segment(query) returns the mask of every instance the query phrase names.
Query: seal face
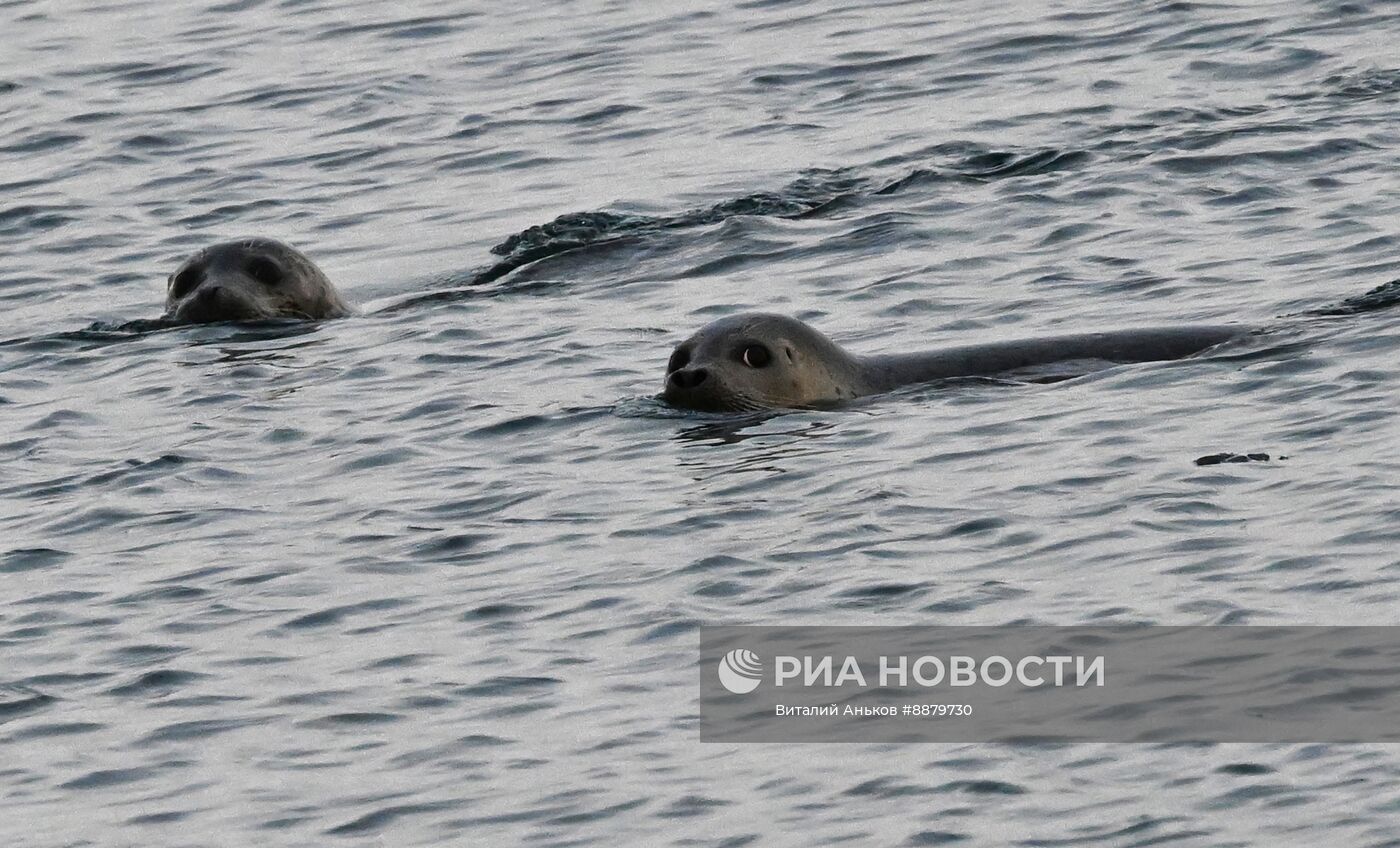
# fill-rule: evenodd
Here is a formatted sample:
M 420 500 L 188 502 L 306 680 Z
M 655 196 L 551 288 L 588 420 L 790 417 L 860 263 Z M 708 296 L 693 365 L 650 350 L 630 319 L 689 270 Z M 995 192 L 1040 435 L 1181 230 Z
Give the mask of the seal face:
M 789 317 L 763 313 L 747 313 L 720 319 L 706 326 L 675 348 L 667 366 L 663 398 L 672 405 L 706 411 L 755 411 L 785 407 L 801 407 L 841 401 L 865 392 L 858 363 L 837 345 L 807 324 Z
M 280 318 L 320 319 L 349 315 L 351 310 L 322 271 L 301 252 L 281 242 L 266 238 L 246 238 L 209 246 L 188 259 L 169 277 L 164 318 L 187 323 L 258 320 Z

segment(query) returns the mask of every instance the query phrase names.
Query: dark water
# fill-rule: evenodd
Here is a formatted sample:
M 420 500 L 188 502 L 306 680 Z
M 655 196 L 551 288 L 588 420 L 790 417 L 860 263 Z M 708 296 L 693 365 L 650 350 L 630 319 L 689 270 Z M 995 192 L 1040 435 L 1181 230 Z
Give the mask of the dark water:
M 786 624 L 1393 623 L 1400 602 L 1399 311 L 1295 322 L 1268 346 L 1199 361 L 1129 366 L 1054 385 L 960 385 L 916 389 L 842 410 L 740 422 L 668 415 L 653 399 L 670 346 L 710 318 L 752 306 L 803 315 L 858 351 L 886 352 L 1040 333 L 1198 320 L 1255 322 L 1337 301 L 1400 276 L 1400 9 L 1390 3 L 800 3 L 372 3 L 74 4 L 0 1 L 0 710 L 0 830 L 7 845 L 828 845 L 1393 845 L 1400 808 L 1400 753 L 1383 746 L 701 746 L 696 733 L 695 628 L 702 622 Z M 165 275 L 195 247 L 250 232 L 284 238 L 315 256 L 366 315 L 313 325 L 102 330 L 159 314 Z M 1196 466 L 1195 458 L 1223 452 L 1271 454 L 1270 461 Z

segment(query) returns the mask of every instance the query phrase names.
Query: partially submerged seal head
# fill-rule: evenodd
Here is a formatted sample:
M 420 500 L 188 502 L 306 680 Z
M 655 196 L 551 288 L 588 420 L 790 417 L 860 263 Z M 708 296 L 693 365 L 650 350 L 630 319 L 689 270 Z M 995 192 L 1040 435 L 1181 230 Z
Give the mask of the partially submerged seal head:
M 301 252 L 281 242 L 267 238 L 244 238 L 207 247 L 186 260 L 169 278 L 164 318 L 189 323 L 259 320 L 281 318 L 318 319 L 344 316 L 353 312 L 322 271 Z
M 826 336 L 797 319 L 775 314 L 744 313 L 711 322 L 675 348 L 667 366 L 663 399 L 675 406 L 706 411 L 752 411 L 838 402 L 869 392 L 858 361 Z

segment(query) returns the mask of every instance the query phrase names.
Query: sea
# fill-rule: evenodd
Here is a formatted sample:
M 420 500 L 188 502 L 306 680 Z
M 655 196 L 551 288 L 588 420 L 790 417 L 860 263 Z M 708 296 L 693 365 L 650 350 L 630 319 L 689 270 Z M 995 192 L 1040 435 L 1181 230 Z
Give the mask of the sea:
M 707 625 L 1392 625 L 1400 612 L 1400 310 L 1300 318 L 1400 277 L 1400 5 L 1385 0 L 984 2 L 542 0 L 534 3 L 329 0 L 0 0 L 0 842 L 7 846 L 1128 846 L 1400 845 L 1400 748 L 1382 744 L 719 744 L 699 740 L 698 630 Z M 1155 325 L 1234 322 L 1275 327 L 1267 342 L 1184 361 L 1116 366 L 1060 382 L 967 380 L 913 387 L 833 409 L 741 416 L 678 412 L 657 399 L 671 348 L 709 321 L 748 309 L 799 316 L 856 353 L 897 353 L 997 340 Z M 243 236 L 277 237 L 312 256 L 359 312 L 337 321 L 171 326 L 159 322 L 168 275 L 200 247 Z

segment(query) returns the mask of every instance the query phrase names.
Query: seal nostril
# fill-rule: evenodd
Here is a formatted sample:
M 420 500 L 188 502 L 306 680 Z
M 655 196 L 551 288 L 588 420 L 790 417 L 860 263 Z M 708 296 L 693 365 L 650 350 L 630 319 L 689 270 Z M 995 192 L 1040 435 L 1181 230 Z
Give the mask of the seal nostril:
M 195 289 L 204 277 L 203 268 L 193 265 L 180 270 L 170 280 L 171 295 L 177 299 L 185 296 Z
M 675 350 L 672 355 L 668 363 L 667 372 L 673 372 L 685 367 L 689 362 L 690 358 L 690 354 L 688 350 L 682 347 Z

